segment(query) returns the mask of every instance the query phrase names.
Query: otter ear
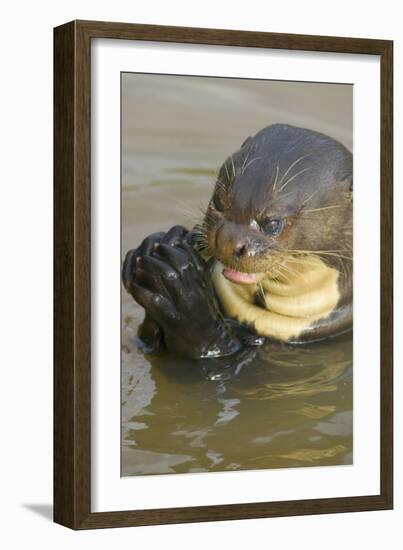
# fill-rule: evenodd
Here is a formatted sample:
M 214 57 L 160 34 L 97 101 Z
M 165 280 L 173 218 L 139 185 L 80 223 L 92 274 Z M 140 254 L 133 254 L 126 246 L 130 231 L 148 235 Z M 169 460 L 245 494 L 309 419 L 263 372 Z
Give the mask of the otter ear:
M 346 182 L 348 186 L 349 191 L 352 193 L 353 191 L 353 176 L 351 175 L 347 178 Z
M 346 180 L 346 186 L 348 190 L 348 192 L 350 196 L 350 200 L 352 200 L 353 196 L 353 178 L 352 173 Z
M 248 137 L 241 145 L 241 149 L 242 148 L 249 143 L 252 139 L 252 137 Z
M 342 182 L 343 187 L 348 199 L 351 201 L 353 200 L 353 177 L 354 176 L 350 175 Z
M 342 179 L 339 179 L 335 184 L 334 191 L 339 194 L 339 196 L 348 201 L 352 203 L 353 197 L 353 181 L 352 174 Z

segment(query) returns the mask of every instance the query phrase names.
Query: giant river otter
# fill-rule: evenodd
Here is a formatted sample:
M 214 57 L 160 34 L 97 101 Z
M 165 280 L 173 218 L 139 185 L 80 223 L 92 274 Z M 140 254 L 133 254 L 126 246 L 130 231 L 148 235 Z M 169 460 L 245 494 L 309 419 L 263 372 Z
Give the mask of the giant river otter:
M 267 127 L 245 141 L 239 149 L 225 161 L 218 174 L 214 191 L 202 223 L 191 230 L 176 226 L 166 233 L 156 233 L 146 238 L 139 247 L 128 252 L 123 267 L 123 283 L 127 290 L 147 312 L 139 334 L 151 351 L 163 346 L 174 353 L 193 358 L 228 356 L 247 346 L 269 341 L 293 345 L 321 340 L 352 330 L 352 154 L 339 142 L 318 132 L 282 124 Z

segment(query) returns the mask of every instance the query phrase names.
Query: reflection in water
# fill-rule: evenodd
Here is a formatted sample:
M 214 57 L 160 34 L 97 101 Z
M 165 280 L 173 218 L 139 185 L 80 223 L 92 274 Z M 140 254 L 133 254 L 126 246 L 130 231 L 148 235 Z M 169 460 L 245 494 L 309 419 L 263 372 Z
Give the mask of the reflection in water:
M 122 475 L 138 475 L 345 464 L 352 464 L 352 340 L 349 336 L 310 346 L 290 349 L 252 348 L 231 359 L 188 361 L 167 355 L 158 357 L 144 355 L 135 336 L 143 315 L 141 308 L 122 289 Z M 190 227 L 198 221 L 212 191 L 212 176 L 220 164 L 246 137 L 275 122 L 285 122 L 325 132 L 351 146 L 352 86 L 243 81 L 136 75 L 125 75 L 123 81 L 122 156 L 122 256 L 150 233 L 180 223 Z
M 124 396 L 123 411 L 123 442 L 124 446 L 123 475 L 200 471 L 211 471 L 341 464 L 351 463 L 352 439 L 352 340 L 348 337 L 312 346 L 280 351 L 254 347 L 237 358 L 191 362 L 166 355 L 161 357 L 148 357 L 147 369 L 143 356 L 134 347 L 124 352 L 123 373 Z

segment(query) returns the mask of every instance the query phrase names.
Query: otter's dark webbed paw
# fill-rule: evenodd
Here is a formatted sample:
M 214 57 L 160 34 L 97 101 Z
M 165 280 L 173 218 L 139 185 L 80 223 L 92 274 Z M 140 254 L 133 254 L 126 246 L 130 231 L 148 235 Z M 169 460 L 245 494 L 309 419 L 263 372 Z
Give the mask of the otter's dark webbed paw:
M 193 249 L 190 243 L 190 232 L 181 226 L 175 226 L 165 234 L 157 233 L 145 239 L 139 248 L 128 253 L 123 270 L 123 280 L 126 288 L 138 303 L 146 310 L 147 318 L 151 318 L 156 325 L 162 329 L 163 337 L 166 346 L 169 350 L 184 356 L 195 358 L 206 357 L 214 357 L 231 354 L 241 348 L 238 340 L 233 336 L 225 322 L 221 319 L 210 280 L 210 274 L 206 264 Z

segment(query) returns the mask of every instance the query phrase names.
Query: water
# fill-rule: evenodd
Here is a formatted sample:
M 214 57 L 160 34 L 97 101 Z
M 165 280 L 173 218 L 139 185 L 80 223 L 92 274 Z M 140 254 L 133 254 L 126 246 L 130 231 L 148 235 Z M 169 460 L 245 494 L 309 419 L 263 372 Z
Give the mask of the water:
M 347 464 L 352 464 L 352 340 L 349 336 L 306 347 L 291 349 L 253 348 L 234 360 L 187 361 L 168 355 L 149 357 L 139 349 L 136 333 L 144 312 L 123 289 L 122 294 L 122 475 L 138 475 Z M 274 122 L 283 122 L 306 127 L 327 133 L 352 148 L 352 87 L 347 85 L 325 85 L 125 74 L 122 80 L 122 256 L 151 232 L 165 230 L 178 223 L 191 227 L 200 220 L 213 188 L 214 173 L 227 155 L 237 149 L 247 136 Z

